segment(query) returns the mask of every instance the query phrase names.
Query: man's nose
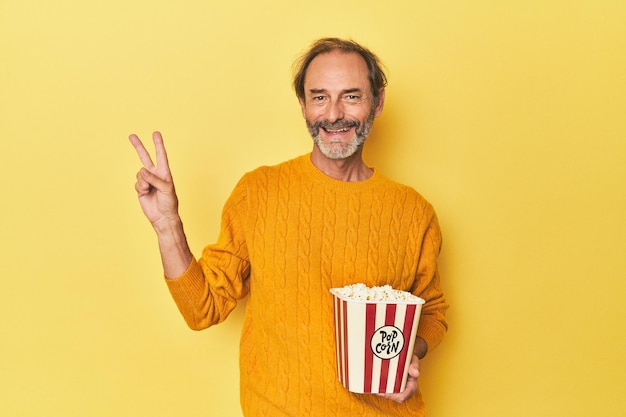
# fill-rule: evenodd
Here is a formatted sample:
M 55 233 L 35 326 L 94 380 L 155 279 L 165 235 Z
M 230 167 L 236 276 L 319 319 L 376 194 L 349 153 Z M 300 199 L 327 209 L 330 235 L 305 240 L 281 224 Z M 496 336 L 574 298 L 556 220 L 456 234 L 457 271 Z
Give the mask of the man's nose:
M 331 123 L 333 123 L 344 118 L 344 112 L 343 103 L 339 100 L 332 100 L 328 105 L 326 112 L 326 119 Z

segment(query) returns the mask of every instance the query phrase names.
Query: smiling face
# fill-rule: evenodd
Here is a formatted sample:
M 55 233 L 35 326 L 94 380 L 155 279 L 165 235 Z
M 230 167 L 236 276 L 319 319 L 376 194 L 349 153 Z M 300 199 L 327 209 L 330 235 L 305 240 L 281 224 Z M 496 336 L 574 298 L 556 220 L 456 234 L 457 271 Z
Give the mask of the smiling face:
M 384 90 L 382 90 L 377 104 L 372 96 L 367 66 L 363 58 L 357 53 L 336 50 L 316 56 L 307 68 L 304 84 L 304 98 L 300 100 L 302 112 L 317 149 L 328 159 L 347 159 L 359 151 L 370 132 L 374 118 L 379 116 L 382 111 L 384 99 Z

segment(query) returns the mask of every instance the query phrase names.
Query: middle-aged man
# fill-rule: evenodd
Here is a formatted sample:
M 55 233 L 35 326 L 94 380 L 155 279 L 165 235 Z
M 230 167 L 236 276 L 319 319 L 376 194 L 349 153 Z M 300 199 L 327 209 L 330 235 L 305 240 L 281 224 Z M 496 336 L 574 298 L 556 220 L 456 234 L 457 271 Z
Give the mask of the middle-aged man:
M 224 206 L 218 243 L 206 246 L 199 258 L 192 256 L 178 211 L 178 202 L 161 135 L 155 132 L 156 165 L 137 136 L 129 136 L 143 164 L 135 186 L 142 209 L 157 234 L 167 286 L 189 327 L 200 330 L 225 320 L 241 298 L 248 297 L 240 345 L 241 405 L 245 416 L 423 416 L 426 410 L 418 389 L 419 361 L 441 341 L 447 329 L 445 314 L 448 306 L 442 291 L 436 264 L 442 240 L 433 207 L 412 188 L 393 182 L 363 162 L 362 149 L 374 121 L 384 109 L 386 78 L 376 55 L 353 41 L 329 38 L 317 40 L 301 58 L 293 82 L 303 115 L 314 142 L 312 152 L 272 167 L 262 167 L 243 175 Z M 359 282 L 372 286 L 388 285 L 414 294 L 424 299 L 407 386 L 403 393 L 379 395 L 350 393 L 337 379 L 332 298 L 329 289 Z

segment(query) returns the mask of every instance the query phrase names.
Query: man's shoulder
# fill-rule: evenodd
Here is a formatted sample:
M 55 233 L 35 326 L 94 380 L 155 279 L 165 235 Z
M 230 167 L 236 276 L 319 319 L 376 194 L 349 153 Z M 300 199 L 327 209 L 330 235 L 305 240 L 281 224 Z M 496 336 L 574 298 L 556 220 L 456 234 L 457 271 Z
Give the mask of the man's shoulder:
M 389 178 L 382 174 L 378 173 L 385 185 L 386 192 L 396 195 L 396 199 L 401 199 L 407 202 L 405 203 L 419 206 L 423 209 L 429 210 L 433 210 L 431 203 L 424 197 L 422 193 L 412 186 Z
M 392 179 L 381 173 L 377 171 L 377 174 L 385 184 L 386 187 L 395 189 L 397 192 L 404 193 L 410 195 L 419 196 L 420 198 L 424 198 L 419 191 L 411 185 Z
M 303 164 L 306 162 L 308 155 L 304 154 L 296 157 L 276 164 L 270 165 L 262 165 L 246 173 L 245 176 L 250 177 L 262 177 L 270 175 L 278 175 L 283 172 L 302 169 Z

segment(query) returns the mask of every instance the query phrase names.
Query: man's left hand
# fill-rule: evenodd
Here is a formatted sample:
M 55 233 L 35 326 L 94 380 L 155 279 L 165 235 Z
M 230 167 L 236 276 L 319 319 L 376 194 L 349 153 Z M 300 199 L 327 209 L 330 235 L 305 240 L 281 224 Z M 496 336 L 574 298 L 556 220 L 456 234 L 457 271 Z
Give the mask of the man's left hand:
M 417 355 L 413 355 L 409 368 L 408 372 L 408 376 L 405 389 L 402 393 L 384 394 L 378 394 L 381 396 L 390 400 L 395 401 L 399 403 L 403 403 L 410 398 L 416 393 L 418 386 L 418 379 L 420 372 L 420 367 L 419 360 Z

